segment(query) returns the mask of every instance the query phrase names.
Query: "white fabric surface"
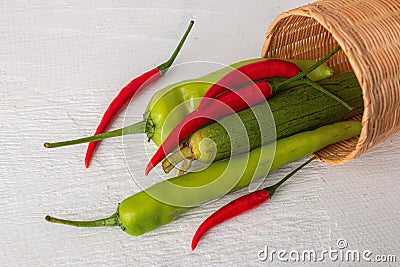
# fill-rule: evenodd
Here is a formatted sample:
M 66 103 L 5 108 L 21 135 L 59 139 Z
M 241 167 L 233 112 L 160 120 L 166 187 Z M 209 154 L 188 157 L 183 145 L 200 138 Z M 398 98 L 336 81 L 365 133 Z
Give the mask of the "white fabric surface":
M 2 0 L 0 4 L 0 132 L 1 139 L 0 166 L 0 266 L 97 265 L 169 265 L 193 266 L 208 265 L 287 265 L 279 260 L 261 262 L 256 254 L 266 246 L 270 249 L 289 251 L 311 249 L 321 251 L 330 247 L 336 248 L 337 239 L 344 238 L 352 250 L 370 250 L 375 254 L 388 254 L 400 256 L 399 167 L 400 135 L 396 136 L 379 145 L 360 158 L 342 166 L 334 167 L 315 162 L 293 178 L 270 202 L 213 230 L 203 239 L 195 253 L 190 250 L 191 237 L 199 224 L 217 208 L 246 192 L 242 190 L 210 204 L 192 210 L 171 224 L 139 237 L 132 237 L 115 228 L 81 229 L 48 223 L 43 220 L 46 214 L 73 219 L 95 219 L 109 215 L 116 210 L 118 202 L 140 189 L 132 179 L 154 181 L 143 175 L 143 168 L 149 158 L 142 155 L 144 146 L 154 151 L 153 144 L 144 144 L 144 135 L 135 135 L 136 144 L 133 149 L 137 156 L 129 158 L 130 172 L 125 161 L 122 138 L 106 141 L 100 146 L 89 169 L 84 168 L 83 161 L 86 145 L 50 150 L 43 149 L 43 142 L 63 140 L 92 134 L 108 104 L 122 86 L 135 76 L 157 65 L 168 57 L 191 18 L 197 22 L 177 60 L 177 64 L 200 60 L 228 64 L 244 59 L 260 56 L 266 30 L 274 18 L 282 12 L 309 2 L 304 0 L 266 1 L 196 1 L 182 0 L 164 1 L 84 0 L 52 1 L 48 0 L 28 1 Z M 147 91 L 131 104 L 134 111 L 129 121 L 139 121 L 146 105 L 152 94 L 164 84 L 160 83 Z M 268 184 L 277 179 L 300 163 L 293 163 L 270 175 Z M 354 263 L 327 260 L 315 265 L 353 265 Z M 165 83 L 186 78 L 183 74 L 175 72 Z M 122 127 L 124 118 L 120 115 L 111 128 Z M 291 264 L 310 265 L 307 261 Z

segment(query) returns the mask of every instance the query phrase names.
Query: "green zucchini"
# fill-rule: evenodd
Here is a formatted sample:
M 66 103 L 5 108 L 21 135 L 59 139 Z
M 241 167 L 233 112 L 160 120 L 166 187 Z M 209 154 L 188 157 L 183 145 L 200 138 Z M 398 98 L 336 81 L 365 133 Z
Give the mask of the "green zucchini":
M 338 102 L 307 85 L 301 85 L 283 92 L 260 104 L 253 107 L 225 117 L 198 130 L 192 134 L 186 144 L 181 149 L 178 157 L 177 152 L 163 162 L 163 167 L 166 172 L 172 169 L 174 165 L 185 158 L 206 163 L 225 159 L 235 155 L 245 153 L 250 150 L 297 133 L 314 129 L 325 125 L 344 120 L 362 113 L 363 109 L 362 92 L 354 73 L 343 73 L 317 83 L 351 105 L 353 109 L 349 111 Z M 269 107 L 272 115 L 268 117 Z M 248 138 L 242 138 L 247 134 Z

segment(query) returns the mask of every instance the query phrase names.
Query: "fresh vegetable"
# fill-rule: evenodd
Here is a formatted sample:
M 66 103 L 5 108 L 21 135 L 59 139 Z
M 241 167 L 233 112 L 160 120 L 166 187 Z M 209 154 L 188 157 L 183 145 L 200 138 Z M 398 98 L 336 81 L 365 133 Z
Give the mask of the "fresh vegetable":
M 230 72 L 219 80 L 219 81 L 211 86 L 204 95 L 202 100 L 199 105 L 198 110 L 205 107 L 208 103 L 208 101 L 214 99 L 218 96 L 229 91 L 233 88 L 239 85 L 249 83 L 249 81 L 256 81 L 274 78 L 290 78 L 300 73 L 301 71 L 299 67 L 295 64 L 291 62 L 283 60 L 275 59 L 271 59 L 272 60 L 254 62 L 240 67 Z
M 200 109 L 205 107 L 210 99 L 214 99 L 219 95 L 228 91 L 238 85 L 247 83 L 250 81 L 256 81 L 274 78 L 285 78 L 289 79 L 280 84 L 274 89 L 277 90 L 283 88 L 293 82 L 298 81 L 317 68 L 334 55 L 340 48 L 339 45 L 326 56 L 302 72 L 298 66 L 291 61 L 273 59 L 266 61 L 260 61 L 244 65 L 230 72 L 219 80 L 217 83 L 213 84 L 205 94 L 198 108 Z M 291 65 L 287 62 L 293 63 Z
M 246 83 L 246 77 L 253 81 L 271 78 L 291 78 L 295 76 L 299 77 L 298 79 L 304 78 L 308 73 L 322 64 L 338 51 L 338 47 L 325 57 L 313 65 L 302 74 L 300 70 L 295 64 L 281 60 L 270 60 L 262 62 L 256 62 L 240 67 L 236 70 L 229 73 L 207 91 L 196 110 L 192 112 L 181 121 L 168 136 L 153 156 L 147 166 L 145 172 L 146 175 L 160 162 L 177 147 L 187 137 L 204 124 L 221 117 L 227 115 L 237 112 L 264 101 L 269 98 L 278 90 L 285 87 L 281 84 L 289 84 L 297 80 L 290 79 L 271 87 L 267 81 L 249 84 L 234 91 L 230 91 L 231 88 Z M 320 86 L 315 85 L 316 88 L 341 103 L 350 110 L 352 109 L 349 105 L 336 96 L 327 91 Z M 306 81 L 309 85 L 313 86 L 314 82 Z M 214 97 L 219 100 L 215 101 Z
M 131 81 L 124 87 L 121 90 L 108 107 L 101 120 L 101 121 L 96 130 L 95 135 L 103 133 L 107 130 L 110 124 L 113 120 L 127 104 L 138 91 L 142 90 L 158 80 L 166 73 L 173 63 L 184 43 L 195 21 L 191 21 L 187 29 L 175 50 L 171 56 L 167 61 L 153 69 L 135 78 Z M 85 165 L 87 169 L 91 159 L 94 152 L 96 148 L 99 144 L 99 141 L 89 143 L 85 159 Z
M 146 133 L 147 137 L 159 146 L 180 121 L 184 118 L 191 112 L 196 109 L 201 98 L 213 84 L 220 80 L 225 75 L 231 71 L 240 67 L 255 62 L 270 60 L 263 58 L 256 58 L 235 63 L 227 67 L 196 79 L 188 80 L 173 84 L 155 93 L 147 106 L 144 117 L 144 121 L 139 122 L 121 129 L 114 130 L 114 131 L 89 137 L 73 140 L 54 143 L 47 142 L 43 145 L 47 148 L 51 148 L 77 144 L 101 140 L 108 138 L 127 134 Z M 318 81 L 326 78 L 332 76 L 333 70 L 324 64 L 315 69 L 306 76 L 313 81 Z M 287 60 L 296 64 L 303 70 L 307 69 L 316 62 L 309 60 Z M 173 117 L 169 115 L 173 112 Z
M 313 91 L 308 85 L 301 85 L 274 96 L 267 103 L 263 103 L 229 116 L 219 119 L 217 123 L 212 123 L 194 132 L 180 149 L 167 158 L 163 163 L 163 167 L 166 172 L 170 171 L 178 163 L 185 158 L 192 160 L 198 160 L 204 163 L 225 159 L 238 154 L 245 153 L 255 148 L 285 137 L 304 131 L 314 129 L 321 126 L 346 119 L 362 113 L 364 107 L 361 88 L 353 72 L 339 74 L 319 82 L 318 84 L 347 102 L 354 108 L 350 111 L 334 100 L 322 93 Z M 243 125 L 239 127 L 234 125 Z
M 47 221 L 81 227 L 115 226 L 119 226 L 130 235 L 140 235 L 170 222 L 189 209 L 215 197 L 223 196 L 230 191 L 245 187 L 255 178 L 259 178 L 285 164 L 302 158 L 309 154 L 317 151 L 328 145 L 359 135 L 361 130 L 361 123 L 357 121 L 345 121 L 321 127 L 315 130 L 304 132 L 279 140 L 275 143 L 264 146 L 253 150 L 248 154 L 225 161 L 215 162 L 202 171 L 190 173 L 157 183 L 146 190 L 135 194 L 121 202 L 116 213 L 107 218 L 94 221 L 74 221 L 59 219 L 49 216 L 45 216 Z
M 287 175 L 282 180 L 271 186 L 250 193 L 230 202 L 224 206 L 219 209 L 207 218 L 198 228 L 192 240 L 191 247 L 193 251 L 202 237 L 212 228 L 220 224 L 225 221 L 242 214 L 246 212 L 259 206 L 269 200 L 275 192 L 281 185 L 305 166 L 315 159 L 314 156 Z

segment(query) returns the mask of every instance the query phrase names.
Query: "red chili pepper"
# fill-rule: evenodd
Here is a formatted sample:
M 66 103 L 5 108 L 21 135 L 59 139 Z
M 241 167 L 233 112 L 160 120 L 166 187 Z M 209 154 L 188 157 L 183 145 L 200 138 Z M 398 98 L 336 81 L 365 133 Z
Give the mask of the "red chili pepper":
M 243 196 L 237 199 L 230 202 L 215 212 L 204 221 L 198 228 L 192 240 L 191 246 L 192 250 L 194 250 L 201 238 L 205 235 L 207 231 L 219 224 L 223 222 L 246 212 L 259 206 L 271 198 L 280 185 L 281 185 L 292 176 L 301 169 L 315 159 L 315 157 L 310 158 L 310 159 L 294 170 L 277 183 L 271 186 L 264 188 Z
M 109 106 L 103 116 L 96 130 L 95 135 L 103 133 L 106 131 L 113 120 L 127 104 L 132 98 L 136 93 L 145 88 L 159 79 L 164 76 L 173 63 L 178 54 L 182 47 L 195 21 L 191 21 L 186 31 L 180 41 L 178 45 L 171 56 L 167 61 L 153 69 L 145 73 L 134 79 L 125 86 L 114 99 Z M 89 143 L 85 159 L 85 165 L 87 169 L 88 167 L 92 156 L 100 141 L 99 141 Z
M 280 84 L 276 89 L 280 89 L 295 81 L 306 78 L 306 75 L 313 71 L 325 62 L 337 52 L 340 48 L 340 45 L 333 50 L 305 71 L 301 72 L 298 66 L 293 63 L 278 59 L 273 59 L 257 62 L 242 66 L 226 75 L 218 82 L 211 87 L 209 89 L 204 96 L 204 98 L 199 105 L 200 108 L 207 103 L 209 99 L 214 99 L 219 95 L 229 90 L 239 84 L 247 83 L 250 80 L 254 81 L 272 78 L 287 78 L 288 80 Z M 340 98 L 335 100 L 340 102 Z M 341 102 L 342 104 L 347 105 L 345 103 Z M 319 90 L 321 88 L 315 88 Z
M 300 73 L 300 68 L 295 64 L 291 62 L 286 61 L 277 59 L 269 59 L 271 60 L 266 60 L 252 63 L 242 66 L 230 72 L 209 88 L 200 103 L 198 108 L 200 109 L 207 104 L 210 99 L 215 99 L 219 95 L 230 90 L 230 88 L 234 87 L 241 84 L 247 83 L 250 81 L 255 81 L 267 79 L 272 78 L 290 78 Z
M 165 158 L 165 156 L 172 152 L 180 143 L 197 129 L 208 122 L 229 114 L 240 111 L 249 107 L 255 105 L 264 101 L 272 95 L 272 90 L 268 82 L 262 81 L 254 84 L 250 84 L 233 91 L 228 91 L 220 95 L 215 99 L 210 100 L 206 108 L 201 109 L 197 109 L 191 113 L 180 122 L 169 135 L 163 143 L 158 149 L 150 161 L 145 171 L 146 175 L 150 172 L 150 170 Z

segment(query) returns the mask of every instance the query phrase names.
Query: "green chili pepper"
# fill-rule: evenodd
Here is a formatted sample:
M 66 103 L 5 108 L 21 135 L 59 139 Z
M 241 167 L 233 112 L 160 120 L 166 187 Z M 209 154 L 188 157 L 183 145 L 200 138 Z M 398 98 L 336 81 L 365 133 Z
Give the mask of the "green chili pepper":
M 357 121 L 345 121 L 321 127 L 317 129 L 297 134 L 281 139 L 276 142 L 253 150 L 245 156 L 233 158 L 227 161 L 215 162 L 202 171 L 190 173 L 157 183 L 146 190 L 133 195 L 121 202 L 116 213 L 107 218 L 94 221 L 74 221 L 58 219 L 50 216 L 45 216 L 47 221 L 81 227 L 115 226 L 119 226 L 130 235 L 140 235 L 170 222 L 191 208 L 211 199 L 222 196 L 231 191 L 245 187 L 254 179 L 263 177 L 268 173 L 288 163 L 302 158 L 323 148 L 328 145 L 359 135 L 361 130 L 361 123 Z

